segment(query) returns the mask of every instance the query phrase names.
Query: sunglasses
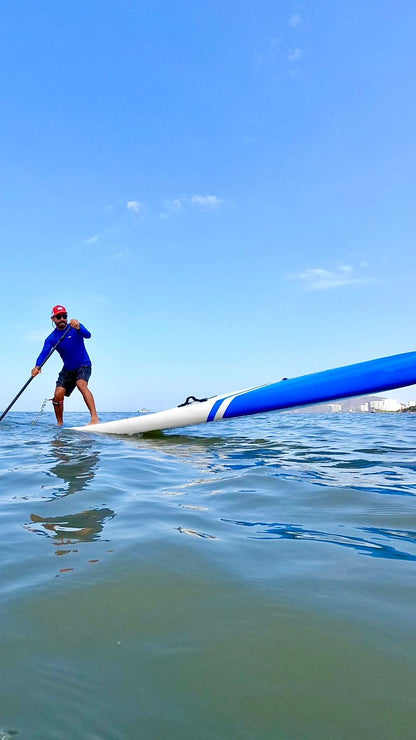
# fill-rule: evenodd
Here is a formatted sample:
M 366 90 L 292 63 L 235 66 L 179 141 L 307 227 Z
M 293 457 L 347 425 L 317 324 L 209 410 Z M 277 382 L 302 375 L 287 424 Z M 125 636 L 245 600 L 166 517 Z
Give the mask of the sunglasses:
M 65 319 L 66 321 L 68 313 L 66 313 L 58 313 L 60 314 L 56 314 L 53 318 L 58 320 Z

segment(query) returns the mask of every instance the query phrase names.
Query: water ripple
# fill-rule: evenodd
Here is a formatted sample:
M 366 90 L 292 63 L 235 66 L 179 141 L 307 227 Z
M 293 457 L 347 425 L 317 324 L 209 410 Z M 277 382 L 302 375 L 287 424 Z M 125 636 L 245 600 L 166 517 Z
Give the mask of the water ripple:
M 398 550 L 391 546 L 373 542 L 360 537 L 354 537 L 314 530 L 308 530 L 299 525 L 275 522 L 271 523 L 261 522 L 250 522 L 224 519 L 223 521 L 240 527 L 253 528 L 257 530 L 254 534 L 249 534 L 250 538 L 265 539 L 283 539 L 307 541 L 314 541 L 347 547 L 355 549 L 360 554 L 380 558 L 394 559 L 416 561 L 416 555 Z M 380 534 L 382 530 L 378 530 L 368 528 L 367 531 Z M 388 530 L 384 530 L 384 534 L 388 535 Z

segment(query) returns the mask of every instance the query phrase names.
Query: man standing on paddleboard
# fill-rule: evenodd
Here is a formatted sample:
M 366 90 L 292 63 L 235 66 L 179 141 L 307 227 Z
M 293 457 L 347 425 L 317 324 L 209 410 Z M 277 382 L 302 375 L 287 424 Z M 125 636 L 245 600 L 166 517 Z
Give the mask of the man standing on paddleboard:
M 91 361 L 84 345 L 84 339 L 91 338 L 91 333 L 76 319 L 71 319 L 68 326 L 66 307 L 57 304 L 52 310 L 51 318 L 55 326 L 54 330 L 46 339 L 42 350 L 31 373 L 34 378 L 41 372 L 41 365 L 54 346 L 65 364 L 59 374 L 56 384 L 55 394 L 52 400 L 58 426 L 62 426 L 63 420 L 64 396 L 70 396 L 76 385 L 82 395 L 91 415 L 91 425 L 99 422 L 96 410 L 94 398 L 87 385 L 91 374 Z

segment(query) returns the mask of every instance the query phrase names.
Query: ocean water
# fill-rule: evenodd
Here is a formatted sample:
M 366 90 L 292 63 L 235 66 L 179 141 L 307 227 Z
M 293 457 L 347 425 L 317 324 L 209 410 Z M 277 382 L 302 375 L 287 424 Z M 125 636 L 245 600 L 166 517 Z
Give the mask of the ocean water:
M 0 687 L 0 737 L 19 740 L 183 738 L 414 738 L 416 729 L 416 415 L 275 413 L 135 438 L 122 438 L 72 432 L 67 426 L 86 421 L 85 414 L 66 414 L 66 427 L 58 430 L 47 412 L 34 424 L 37 414 L 10 412 L 0 425 Z M 102 413 L 102 421 L 117 416 Z

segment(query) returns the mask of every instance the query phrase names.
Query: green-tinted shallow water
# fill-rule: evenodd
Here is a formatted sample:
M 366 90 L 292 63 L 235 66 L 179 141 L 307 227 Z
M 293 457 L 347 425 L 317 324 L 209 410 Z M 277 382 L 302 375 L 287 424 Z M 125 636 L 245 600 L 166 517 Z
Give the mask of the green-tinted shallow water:
M 274 414 L 208 425 L 158 437 L 125 439 L 84 435 L 54 428 L 50 414 L 33 427 L 35 415 L 10 413 L 0 425 L 0 561 L 1 565 L 0 632 L 1 673 L 0 728 L 16 739 L 95 738 L 414 738 L 416 723 L 416 496 L 416 417 L 412 415 L 342 415 Z M 81 416 L 67 414 L 67 423 L 79 423 Z

